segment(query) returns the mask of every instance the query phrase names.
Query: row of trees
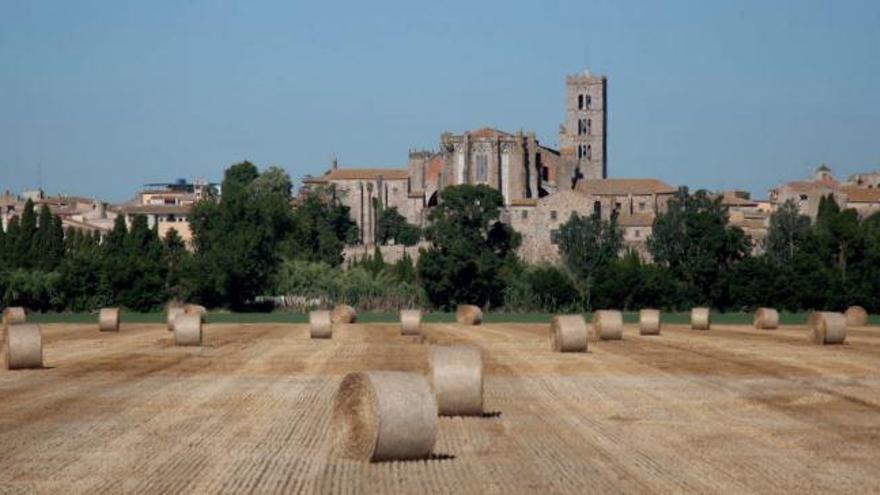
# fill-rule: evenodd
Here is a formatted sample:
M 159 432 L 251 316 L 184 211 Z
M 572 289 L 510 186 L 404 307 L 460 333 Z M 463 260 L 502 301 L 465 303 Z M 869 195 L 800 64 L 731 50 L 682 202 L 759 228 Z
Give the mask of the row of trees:
M 317 190 L 292 203 L 290 177 L 274 166 L 262 172 L 246 161 L 228 168 L 224 176 L 222 198 L 207 198 L 196 205 L 192 214 L 193 246 L 189 251 L 174 230 L 162 240 L 144 217 L 134 217 L 128 226 L 121 216 L 105 238 L 73 230 L 63 231 L 61 221 L 43 205 L 38 214 L 30 201 L 0 236 L 0 302 L 5 305 L 21 304 L 36 310 L 85 310 L 116 304 L 135 310 L 153 310 L 172 298 L 239 310 L 257 307 L 264 301 L 282 302 L 297 309 L 342 301 L 368 309 L 388 310 L 415 305 L 449 309 L 462 302 L 515 311 L 579 311 L 607 307 L 634 309 L 645 307 L 685 309 L 698 304 L 733 310 L 769 305 L 794 311 L 815 308 L 839 309 L 849 304 L 861 304 L 872 310 L 880 309 L 880 214 L 862 220 L 851 210 L 841 210 L 831 197 L 823 199 L 814 225 L 789 202 L 773 214 L 763 254 L 754 256 L 747 235 L 727 223 L 727 213 L 719 200 L 700 190 L 693 194 L 683 188 L 656 219 L 647 247 L 654 263 L 646 263 L 635 253 L 624 253 L 623 235 L 615 219 L 573 215 L 559 230 L 560 265 L 527 266 L 516 255 L 521 236 L 499 220 L 504 198 L 488 186 L 459 186 L 443 189 L 438 207 L 431 210 L 425 231 L 407 223 L 397 210 L 375 202 L 377 242 L 413 246 L 423 239 L 428 243 L 415 263 L 408 257 L 393 264 L 383 262 L 380 251 L 343 269 L 343 247 L 358 240 L 358 230 L 333 189 Z

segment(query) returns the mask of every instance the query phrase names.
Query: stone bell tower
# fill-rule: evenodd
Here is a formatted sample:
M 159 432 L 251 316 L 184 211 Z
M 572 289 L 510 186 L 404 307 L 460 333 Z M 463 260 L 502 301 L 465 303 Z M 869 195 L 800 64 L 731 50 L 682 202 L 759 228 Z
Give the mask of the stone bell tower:
M 607 147 L 607 78 L 603 76 L 595 76 L 588 72 L 566 76 L 565 107 L 565 121 L 560 127 L 559 146 L 563 160 L 566 164 L 564 175 L 572 180 L 572 185 L 578 180 L 602 179 L 607 177 L 607 163 L 606 159 Z M 563 188 L 563 177 L 559 177 L 559 185 Z

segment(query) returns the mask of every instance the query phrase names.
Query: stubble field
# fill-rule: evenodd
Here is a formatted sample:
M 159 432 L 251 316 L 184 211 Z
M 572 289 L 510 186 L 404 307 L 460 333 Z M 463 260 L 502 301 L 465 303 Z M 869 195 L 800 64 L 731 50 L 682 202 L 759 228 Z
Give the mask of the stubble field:
M 550 351 L 547 325 L 510 323 L 468 327 L 444 323 L 423 324 L 423 338 L 400 337 L 397 325 L 374 323 L 337 327 L 332 341 L 311 341 L 305 324 L 207 324 L 202 348 L 174 347 L 171 333 L 158 324 L 123 324 L 120 334 L 99 333 L 95 325 L 43 324 L 44 369 L 9 371 L 0 360 L 0 493 L 36 492 L 93 493 L 145 492 L 424 493 L 606 493 L 733 492 L 864 493 L 880 491 L 880 328 L 850 328 L 846 346 L 812 346 L 803 326 L 786 326 L 774 331 L 759 331 L 746 326 L 716 325 L 706 333 L 666 324 L 660 337 L 639 336 L 636 326 L 627 324 L 623 341 L 591 342 L 588 354 L 557 354 Z M 377 369 L 427 372 L 426 343 L 471 343 L 485 353 L 485 415 L 478 418 L 441 418 L 433 460 L 369 464 L 338 460 L 331 452 L 330 412 L 334 391 L 346 372 Z

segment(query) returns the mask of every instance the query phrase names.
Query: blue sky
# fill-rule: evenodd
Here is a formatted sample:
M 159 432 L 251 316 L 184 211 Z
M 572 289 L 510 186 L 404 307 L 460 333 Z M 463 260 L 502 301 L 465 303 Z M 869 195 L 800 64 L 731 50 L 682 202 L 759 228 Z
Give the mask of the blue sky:
M 0 0 L 0 190 L 35 186 L 40 175 L 46 191 L 97 196 L 117 201 L 128 199 L 142 183 L 196 177 L 219 180 L 225 166 L 247 158 L 260 166 L 281 165 L 296 179 L 324 171 L 335 153 L 342 166 L 404 167 L 409 148 L 435 148 L 443 131 L 459 132 L 487 125 L 509 130 L 534 130 L 545 145 L 556 146 L 563 115 L 563 77 L 588 68 L 609 77 L 609 176 L 614 177 L 657 177 L 677 186 L 750 189 L 758 198 L 779 181 L 803 177 L 816 165 L 826 161 L 839 176 L 880 166 L 880 1 L 755 1 L 401 2 L 60 1 Z

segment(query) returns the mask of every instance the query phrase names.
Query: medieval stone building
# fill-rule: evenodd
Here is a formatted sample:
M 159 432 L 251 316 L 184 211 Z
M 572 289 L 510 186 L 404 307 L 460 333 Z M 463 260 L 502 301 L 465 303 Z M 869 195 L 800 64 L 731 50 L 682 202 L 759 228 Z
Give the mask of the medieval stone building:
M 670 186 L 654 180 L 607 180 L 607 126 L 606 77 L 585 73 L 568 76 L 565 81 L 564 120 L 559 132 L 559 151 L 541 144 L 533 132 L 508 132 L 486 127 L 457 134 L 445 132 L 440 137 L 438 150 L 410 150 L 406 169 L 338 168 L 335 161 L 329 171 L 319 177 L 305 179 L 303 191 L 307 192 L 317 186 L 328 186 L 351 211 L 352 218 L 358 225 L 363 251 L 368 252 L 375 241 L 376 206 L 395 207 L 412 223 L 424 225 L 429 209 L 439 202 L 439 195 L 445 187 L 466 184 L 484 184 L 496 189 L 503 195 L 504 219 L 523 234 L 522 254 L 527 261 L 555 260 L 558 256 L 553 237 L 555 230 L 573 211 L 586 216 L 597 210 L 605 218 L 618 211 L 626 242 L 641 251 L 655 214 L 664 208 L 666 199 L 674 192 Z

